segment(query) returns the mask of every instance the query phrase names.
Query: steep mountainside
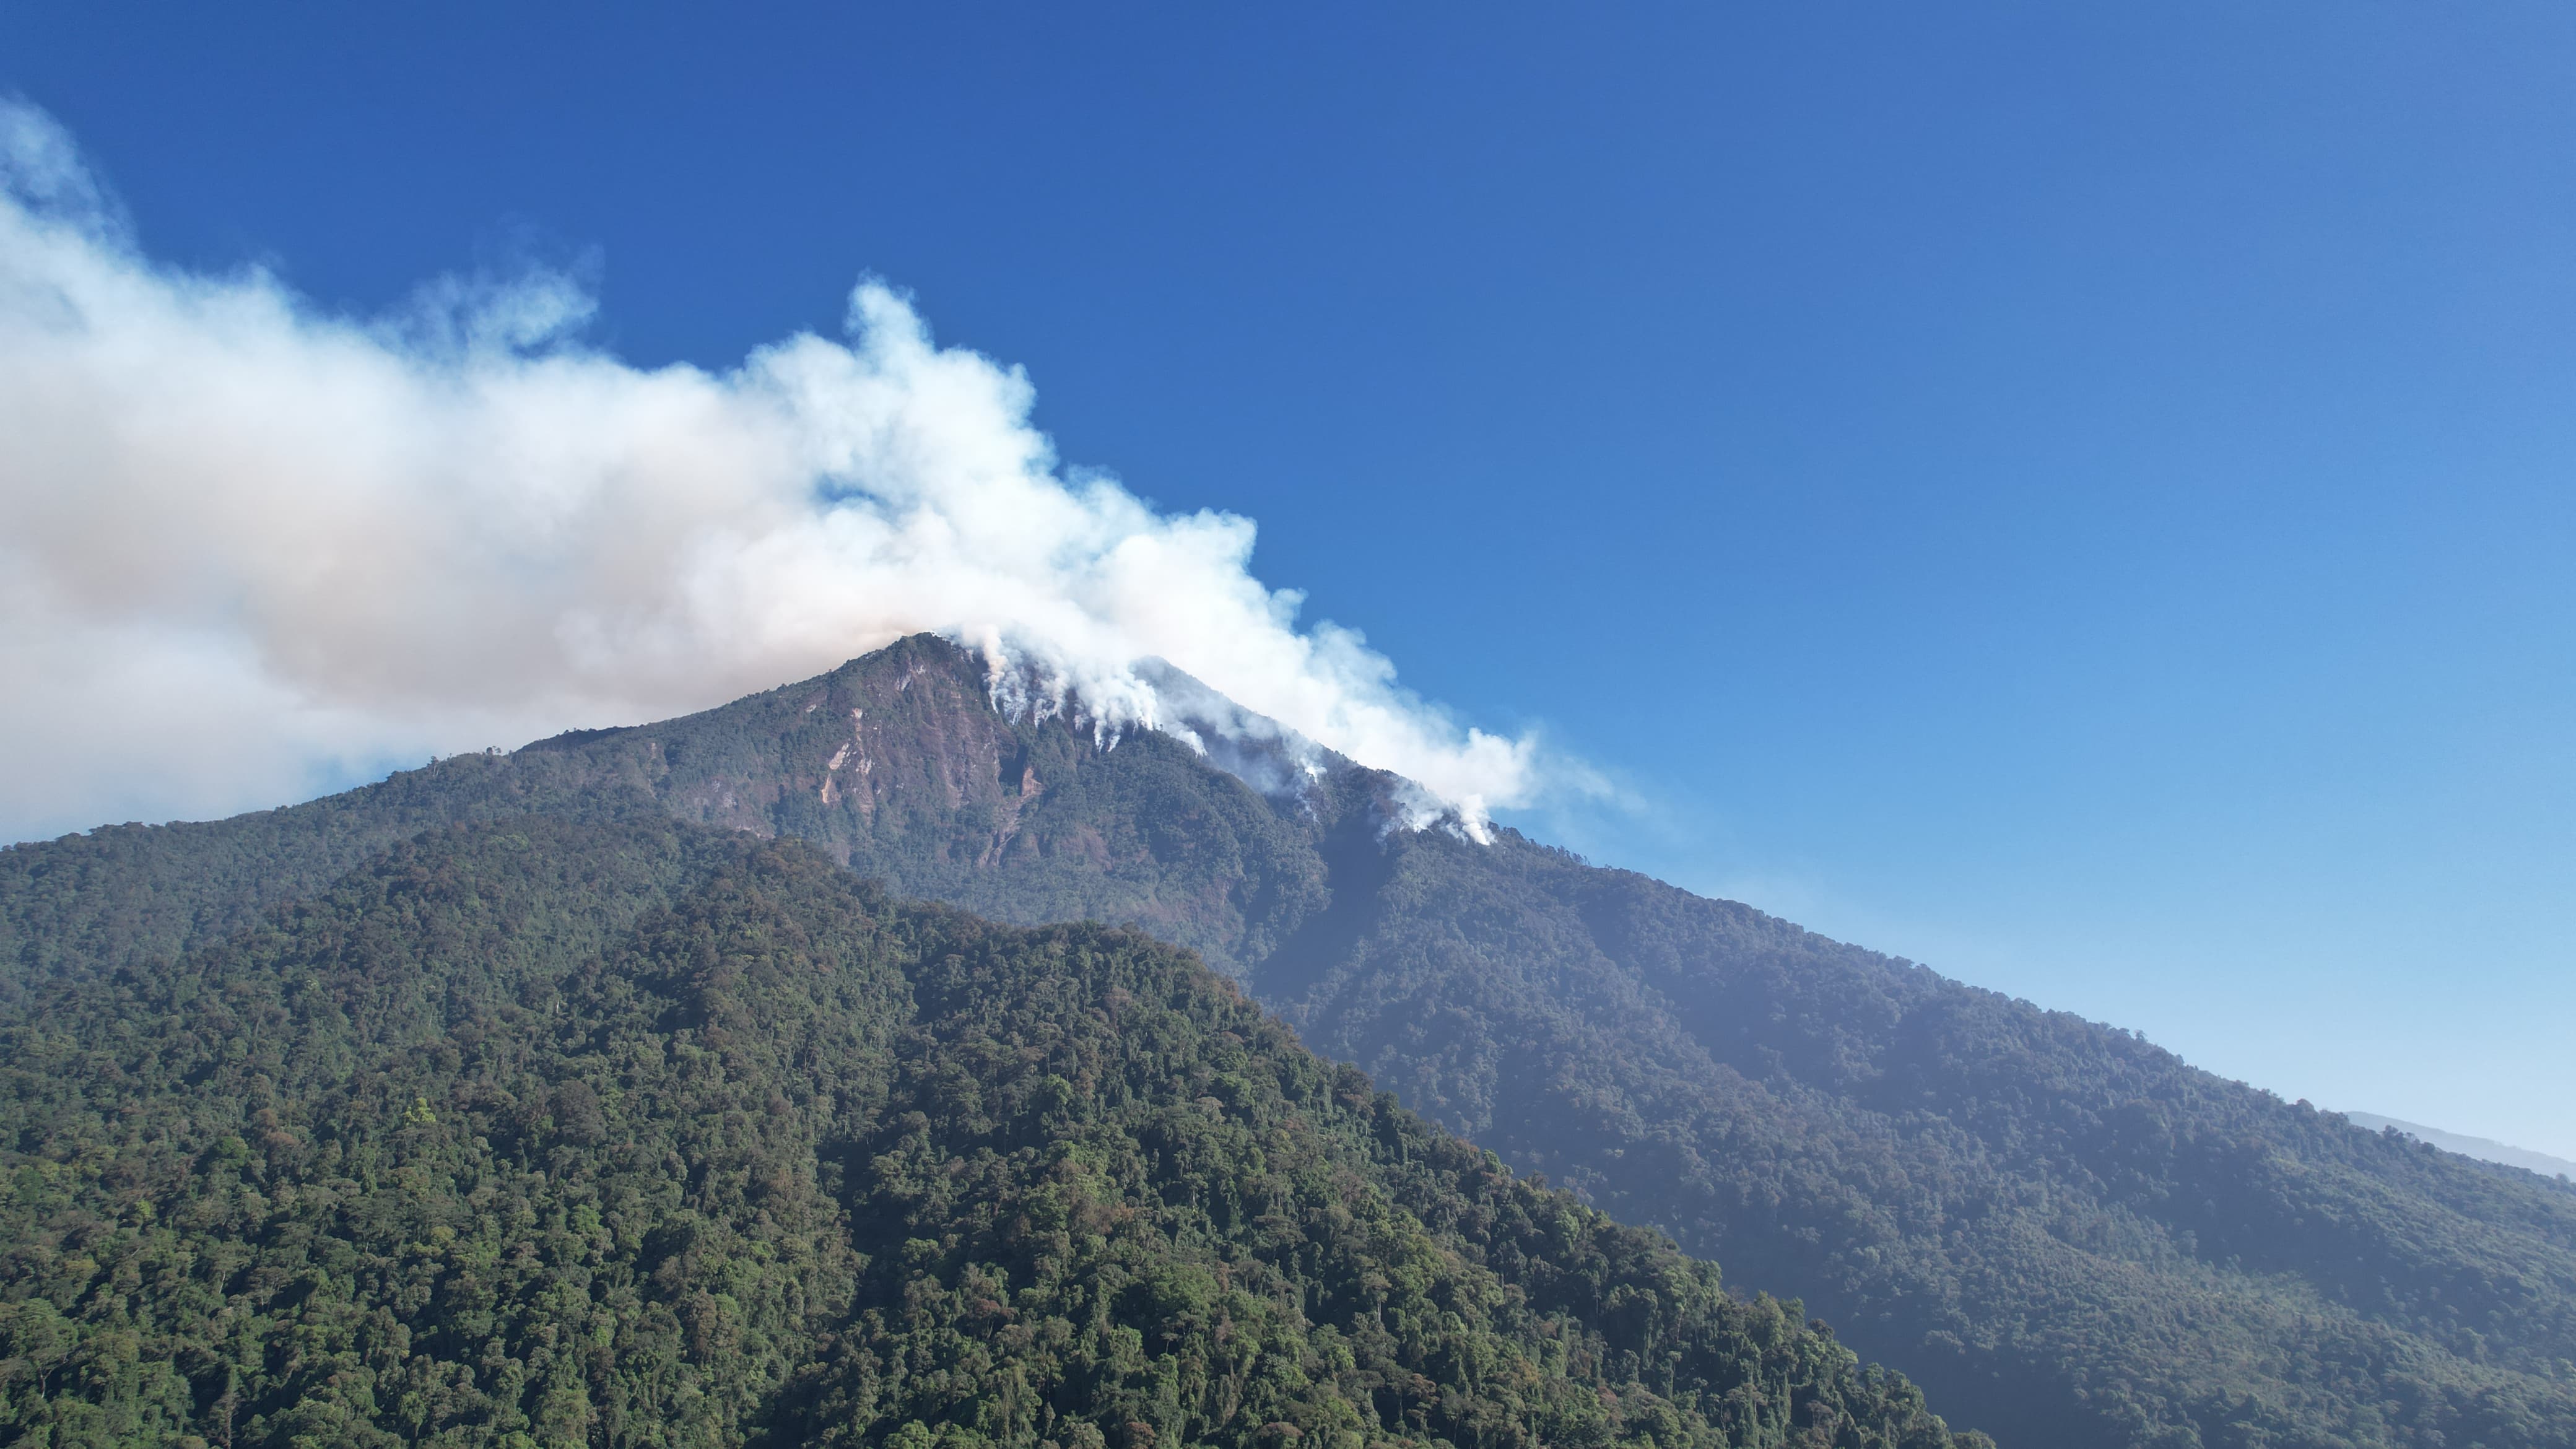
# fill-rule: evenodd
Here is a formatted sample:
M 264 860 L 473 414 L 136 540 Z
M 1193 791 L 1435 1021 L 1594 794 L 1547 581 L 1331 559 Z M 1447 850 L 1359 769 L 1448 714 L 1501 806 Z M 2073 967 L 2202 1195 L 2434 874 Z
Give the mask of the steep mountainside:
M 428 824 L 540 811 L 596 819 L 661 816 L 807 840 L 891 887 L 1019 921 L 1105 919 L 1193 947 L 1289 1019 L 1315 1049 L 1365 1067 L 1409 1104 L 1524 1166 L 1556 1175 L 1623 1219 L 1662 1225 L 1745 1283 L 1804 1296 L 1865 1352 L 1913 1374 L 1951 1414 L 2015 1443 L 2166 1446 L 2576 1444 L 2576 1191 L 2526 1174 L 2475 1164 L 2208 1076 L 2130 1035 L 1978 991 L 1735 906 L 1585 863 L 1505 832 L 1491 845 L 1388 825 L 1401 782 L 1327 758 L 1321 777 L 1242 766 L 1269 796 L 1161 734 L 1103 744 L 1074 721 L 997 711 L 980 663 L 938 640 L 913 639 L 824 676 L 691 718 L 449 761 L 326 801 L 210 825 L 115 829 L 0 853 L 0 954 L 19 963 L 13 990 L 161 961 L 302 895 Z
M 1820 1446 L 1941 1449 L 1955 1442 L 1906 1382 L 1871 1369 L 1773 1300 L 1740 1303 L 1669 1243 L 1523 1180 L 1322 1060 L 1187 954 L 1120 929 L 1003 929 L 939 907 L 900 906 L 807 848 L 657 821 L 616 826 L 527 819 L 439 831 L 380 856 L 310 902 L 179 961 L 37 987 L 0 1025 L 0 1441 L 65 1445 L 651 1445 L 1126 1446 Z

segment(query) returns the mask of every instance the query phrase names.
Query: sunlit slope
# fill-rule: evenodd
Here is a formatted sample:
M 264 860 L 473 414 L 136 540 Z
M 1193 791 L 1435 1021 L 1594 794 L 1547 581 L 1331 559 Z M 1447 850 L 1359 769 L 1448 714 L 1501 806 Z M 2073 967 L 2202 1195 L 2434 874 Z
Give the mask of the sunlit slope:
M 1492 846 L 1388 825 L 1395 781 L 1336 761 L 1310 790 L 1267 797 L 1168 737 L 1134 736 L 1110 749 L 1068 719 L 1008 719 L 991 707 L 980 663 L 938 640 L 914 639 L 813 680 L 684 720 L 449 761 L 326 801 L 212 825 L 116 830 L 0 853 L 0 904 L 17 983 L 160 959 L 310 890 L 427 824 L 539 810 L 587 818 L 664 817 L 802 839 L 895 888 L 1023 922 L 1086 918 L 1133 925 L 1202 952 L 1331 1056 L 1361 1064 L 1414 1108 L 1724 1262 L 1734 1281 L 1802 1296 L 1865 1352 L 1914 1374 L 1952 1417 L 2029 1445 L 2565 1445 L 2576 1430 L 2576 1192 L 2371 1133 L 2194 1070 L 2130 1035 L 1998 997 L 1735 906 L 1585 863 L 1506 832 Z
M 1413 1117 L 1354 1070 L 1322 1062 L 1188 954 L 1114 928 L 1003 929 L 946 908 L 900 906 L 810 849 L 660 822 L 597 826 L 531 819 L 431 833 L 229 942 L 111 979 L 47 983 L 1 1023 L 0 1438 L 56 1444 L 1060 1445 L 1825 1445 L 1933 1449 L 1955 1442 L 1906 1382 L 1872 1370 L 1780 1304 L 1737 1301 L 1661 1236 L 1619 1226 Z

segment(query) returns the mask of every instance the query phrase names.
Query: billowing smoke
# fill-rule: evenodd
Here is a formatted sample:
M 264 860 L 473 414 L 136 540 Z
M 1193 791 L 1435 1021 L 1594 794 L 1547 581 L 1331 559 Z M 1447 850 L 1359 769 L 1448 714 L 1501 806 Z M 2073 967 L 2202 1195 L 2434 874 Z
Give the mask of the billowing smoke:
M 1034 392 L 1022 372 L 934 342 L 904 297 L 871 281 L 852 295 L 846 343 L 801 334 L 759 349 L 732 370 L 637 369 L 574 340 L 591 300 L 561 277 L 434 287 L 402 315 L 370 320 L 325 315 L 264 271 L 203 276 L 152 263 L 59 126 L 26 106 L 0 106 L 0 679 L 0 822 L 12 836 L 117 818 L 204 815 L 265 804 L 399 760 L 684 711 L 806 675 L 920 629 L 1003 650 L 1079 691 L 1094 710 L 1156 725 L 1156 657 L 1326 746 L 1422 782 L 1481 832 L 1486 809 L 1529 798 L 1544 772 L 1532 742 L 1463 728 L 1397 685 L 1392 665 L 1350 630 L 1297 624 L 1298 593 L 1267 588 L 1248 571 L 1254 525 L 1228 513 L 1160 514 L 1110 480 L 1067 472 L 1029 421 Z

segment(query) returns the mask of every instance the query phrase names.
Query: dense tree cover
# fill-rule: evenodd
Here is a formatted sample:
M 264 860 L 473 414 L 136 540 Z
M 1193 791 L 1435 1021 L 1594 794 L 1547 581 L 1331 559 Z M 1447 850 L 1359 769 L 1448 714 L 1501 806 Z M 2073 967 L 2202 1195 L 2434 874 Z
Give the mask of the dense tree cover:
M 1150 937 L 1099 926 L 1005 929 L 946 908 L 902 906 L 807 848 L 663 823 L 524 820 L 431 832 L 258 927 L 174 961 L 37 984 L 0 1023 L 0 1441 L 55 1444 L 748 1444 L 1159 1446 L 1951 1445 L 1909 1383 L 1858 1363 L 1793 1304 L 1729 1298 L 1710 1265 L 1503 1168 L 1302 1047 L 1228 981 Z
M 1946 981 L 1929 971 L 1828 942 L 1773 919 L 1511 839 L 1487 849 L 1427 836 L 1396 851 L 1374 916 L 1347 957 L 1319 976 L 1270 991 L 1318 1050 L 1363 1064 L 1421 1108 L 1527 1168 L 1542 1168 L 1625 1220 L 1658 1224 L 1744 1280 L 1801 1291 L 1860 1349 L 1908 1371 L 1952 1414 L 2010 1441 L 2236 1445 L 2557 1445 L 2576 1438 L 2576 1194 L 2563 1185 L 2439 1152 L 2202 1073 L 2136 1037 Z
M 427 823 L 543 811 L 593 818 L 655 815 L 806 839 L 893 888 L 1021 922 L 1104 919 L 1198 949 L 1331 1057 L 1360 1064 L 1411 1107 L 1632 1222 L 1659 1224 L 1743 1282 L 1804 1297 L 1861 1349 L 1924 1383 L 1947 1414 L 2016 1442 L 2261 1449 L 2388 1444 L 2420 1449 L 2576 1443 L 2576 1191 L 2379 1134 L 2198 1071 L 2131 1035 L 1961 986 L 1920 967 L 1837 944 L 1753 911 L 1577 861 L 1506 832 L 1490 846 L 1388 825 L 1393 780 L 1326 757 L 1323 778 L 1267 797 L 1166 736 L 1136 736 L 1110 749 L 1077 720 L 995 710 L 979 663 L 937 640 L 911 640 L 824 677 L 687 719 L 448 761 L 333 799 L 216 825 L 105 831 L 0 853 L 0 958 L 17 963 L 14 986 L 158 961 L 297 897 Z M 1244 768 L 1272 785 L 1297 772 Z

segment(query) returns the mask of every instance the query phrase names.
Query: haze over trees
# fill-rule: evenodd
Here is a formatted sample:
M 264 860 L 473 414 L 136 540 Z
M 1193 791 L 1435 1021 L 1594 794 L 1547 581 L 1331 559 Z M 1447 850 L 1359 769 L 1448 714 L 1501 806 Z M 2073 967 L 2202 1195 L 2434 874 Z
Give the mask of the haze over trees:
M 1490 844 L 1402 827 L 1402 782 L 1328 757 L 1309 779 L 1288 743 L 1236 737 L 1222 768 L 1168 735 L 1132 735 L 1107 750 L 1073 720 L 996 711 L 979 661 L 920 637 L 811 680 L 680 721 L 548 740 L 508 756 L 454 758 L 339 797 L 209 825 L 116 828 L 0 853 L 0 945 L 11 1012 L 30 1022 L 73 994 L 104 1022 L 121 1018 L 105 1002 L 436 827 L 539 815 L 650 830 L 667 817 L 767 838 L 797 838 L 891 889 L 1014 921 L 1104 920 L 1198 951 L 1329 1057 L 1356 1064 L 1428 1118 L 1724 1265 L 1730 1283 L 1800 1296 L 1856 1348 L 1919 1381 L 1942 1414 L 2018 1445 L 2543 1447 L 2576 1441 L 2576 1190 L 2458 1157 L 2209 1076 L 2132 1035 L 1980 991 L 1760 914 L 1578 860 L 1507 831 Z

